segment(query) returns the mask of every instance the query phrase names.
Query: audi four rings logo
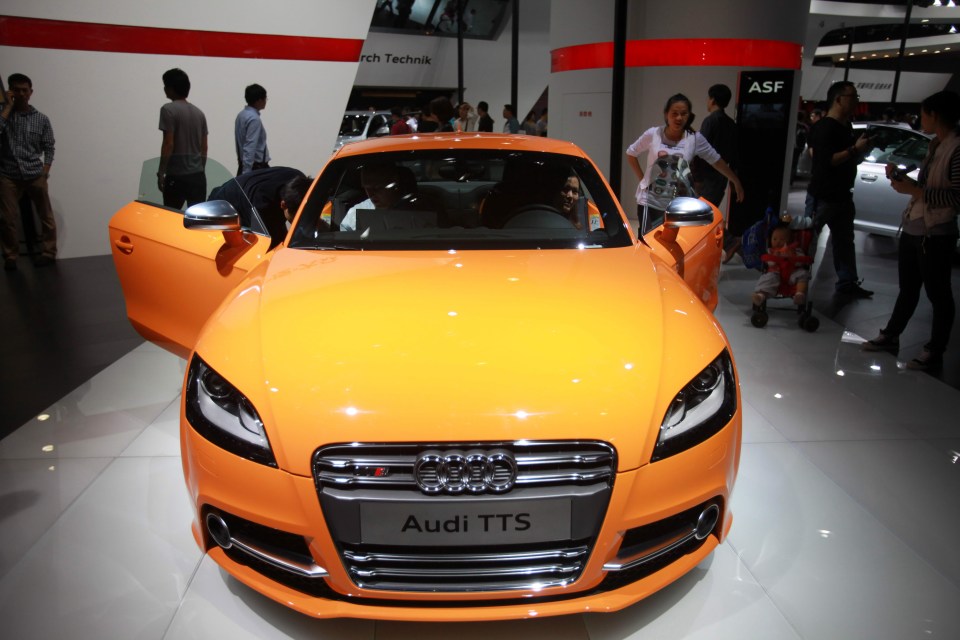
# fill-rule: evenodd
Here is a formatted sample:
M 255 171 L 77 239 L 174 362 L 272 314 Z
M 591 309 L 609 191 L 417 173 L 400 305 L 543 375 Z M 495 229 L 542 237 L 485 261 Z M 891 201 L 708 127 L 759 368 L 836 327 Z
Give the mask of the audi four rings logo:
M 491 452 L 477 451 L 462 452 L 458 451 L 428 451 L 419 455 L 414 466 L 414 476 L 418 485 L 423 492 L 429 494 L 445 493 L 452 494 L 459 494 L 464 492 L 477 494 L 486 492 L 503 493 L 513 488 L 517 478 L 517 467 L 515 459 L 509 452 L 496 450 Z

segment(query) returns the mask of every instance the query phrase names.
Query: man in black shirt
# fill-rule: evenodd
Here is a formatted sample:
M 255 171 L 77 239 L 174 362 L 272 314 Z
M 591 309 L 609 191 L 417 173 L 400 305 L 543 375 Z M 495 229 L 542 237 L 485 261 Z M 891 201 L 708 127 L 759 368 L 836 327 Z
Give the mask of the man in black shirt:
M 492 132 L 494 123 L 493 119 L 488 115 L 488 103 L 484 101 L 480 101 L 477 106 L 477 112 L 479 115 L 477 130 L 483 132 Z
M 732 95 L 731 90 L 724 84 L 715 84 L 708 89 L 707 107 L 709 114 L 703 121 L 700 132 L 728 165 L 735 169 L 737 162 L 737 125 L 724 110 L 729 103 Z M 710 165 L 696 157 L 693 167 L 695 187 L 699 195 L 719 207 L 727 187 L 727 179 Z
M 866 133 L 855 139 L 850 122 L 860 101 L 855 85 L 843 80 L 832 85 L 827 93 L 828 113 L 810 131 L 808 143 L 812 150 L 812 174 L 808 189 L 808 198 L 813 200 L 815 225 L 819 230 L 825 225 L 830 229 L 834 265 L 837 276 L 836 293 L 859 298 L 869 298 L 874 292 L 861 288 L 857 273 L 853 223 L 855 215 L 852 191 L 857 169 L 869 144 Z

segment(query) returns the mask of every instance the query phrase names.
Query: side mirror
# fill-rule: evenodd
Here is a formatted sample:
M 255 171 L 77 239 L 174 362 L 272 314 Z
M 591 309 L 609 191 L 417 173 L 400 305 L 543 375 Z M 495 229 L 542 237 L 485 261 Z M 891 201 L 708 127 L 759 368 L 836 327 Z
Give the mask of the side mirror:
M 699 199 L 688 197 L 677 197 L 670 202 L 665 213 L 664 227 L 668 229 L 673 228 L 710 225 L 714 217 L 713 209 L 709 203 Z
M 237 231 L 241 229 L 240 216 L 229 202 L 222 200 L 216 200 L 196 204 L 187 208 L 184 213 L 183 223 L 185 228 L 199 230 L 232 231 Z

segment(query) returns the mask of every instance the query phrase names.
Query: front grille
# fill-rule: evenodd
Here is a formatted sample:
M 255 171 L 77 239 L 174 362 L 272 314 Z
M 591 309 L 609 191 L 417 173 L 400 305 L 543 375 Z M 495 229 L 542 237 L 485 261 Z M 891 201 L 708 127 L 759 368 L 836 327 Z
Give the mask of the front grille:
M 431 450 L 467 452 L 478 449 L 487 451 L 504 450 L 512 452 L 517 464 L 517 487 L 577 485 L 605 482 L 612 485 L 615 469 L 615 451 L 609 444 L 598 442 L 522 442 L 445 443 L 423 444 L 410 443 L 390 444 L 349 444 L 328 446 L 315 452 L 313 468 L 318 487 L 335 487 L 341 489 L 373 489 L 416 488 L 417 484 L 413 474 L 415 462 L 420 453 Z
M 333 445 L 316 451 L 313 467 L 321 508 L 347 573 L 358 586 L 374 590 L 438 593 L 523 590 L 571 585 L 583 572 L 606 512 L 616 472 L 616 451 L 607 443 L 571 441 L 531 442 L 499 442 L 368 444 Z M 553 500 L 564 509 L 563 526 L 569 525 L 569 533 L 531 541 L 487 542 L 486 535 L 465 545 L 446 540 L 433 544 L 382 537 L 375 543 L 362 530 L 363 510 L 376 514 L 402 504 L 429 509 L 449 509 L 449 514 L 471 513 L 472 522 L 477 522 L 476 508 L 492 513 L 507 512 L 515 505 L 537 506 L 546 504 L 553 514 Z M 432 495 L 420 489 L 414 476 L 414 466 L 420 453 L 431 452 L 506 452 L 516 461 L 517 479 L 512 489 L 500 495 Z

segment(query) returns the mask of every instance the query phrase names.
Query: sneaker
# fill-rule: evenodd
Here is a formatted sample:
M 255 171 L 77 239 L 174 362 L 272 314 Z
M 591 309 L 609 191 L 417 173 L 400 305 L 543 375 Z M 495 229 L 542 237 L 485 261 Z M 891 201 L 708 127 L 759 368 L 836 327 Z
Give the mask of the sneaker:
M 6 259 L 4 263 L 4 271 L 13 271 L 17 270 L 17 264 L 16 259 Z
M 800 307 L 804 307 L 806 302 L 806 294 L 802 292 L 796 292 L 793 297 L 793 302 L 796 306 Z
M 859 298 L 863 299 L 873 297 L 874 292 L 863 288 L 858 284 L 851 284 L 837 289 L 837 293 L 854 298 Z
M 34 260 L 34 265 L 40 267 L 53 265 L 55 262 L 55 258 L 46 255 L 42 255 Z
M 898 336 L 892 336 L 880 331 L 876 338 L 866 341 L 862 346 L 862 350 L 867 351 L 899 351 L 899 340 Z
M 920 355 L 906 363 L 906 367 L 913 370 L 926 371 L 939 369 L 942 365 L 942 355 L 933 353 L 926 349 L 923 349 Z

